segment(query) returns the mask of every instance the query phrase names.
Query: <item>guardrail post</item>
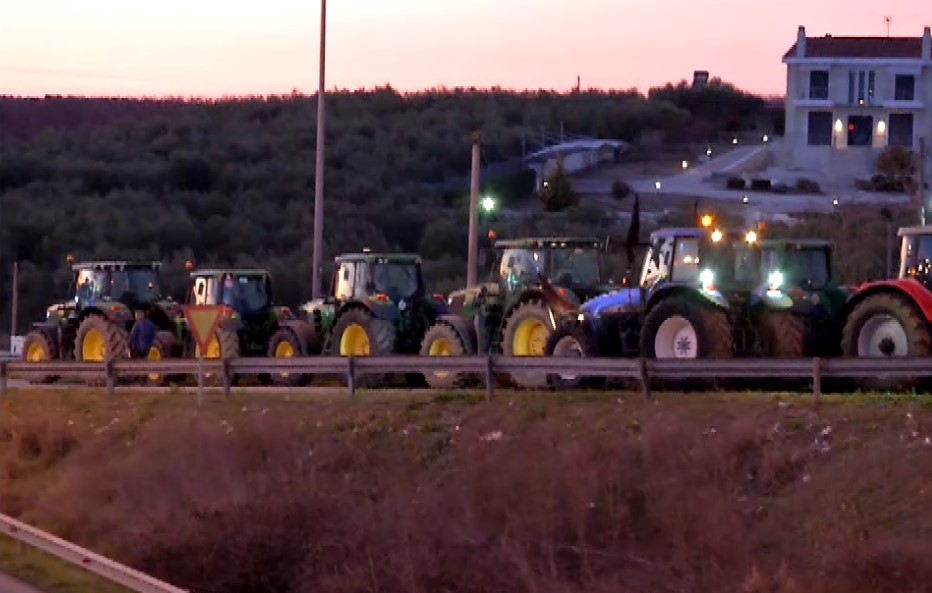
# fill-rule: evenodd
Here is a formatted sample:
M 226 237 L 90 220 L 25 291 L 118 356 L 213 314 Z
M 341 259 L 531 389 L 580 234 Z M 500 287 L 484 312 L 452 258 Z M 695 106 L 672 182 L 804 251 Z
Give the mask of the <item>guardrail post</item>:
M 105 361 L 106 385 L 107 397 L 113 397 L 115 392 L 115 385 L 116 381 L 114 364 L 112 358 Z
M 819 406 L 822 393 L 821 385 L 822 381 L 821 367 L 822 359 L 816 356 L 813 360 L 812 378 L 813 380 L 813 394 L 814 404 L 817 408 Z
M 8 382 L 7 384 L 8 374 L 7 361 L 0 361 L 0 397 L 5 397 L 7 394 Z
M 485 375 L 485 390 L 486 400 L 491 400 L 493 397 L 494 383 L 493 360 L 492 354 L 486 356 Z
M 350 399 L 351 398 L 355 397 L 355 357 L 350 355 L 347 359 L 347 382 Z
M 230 364 L 230 359 L 224 357 L 223 362 L 223 391 L 225 399 L 230 399 L 231 395 L 232 378 Z
M 650 386 L 650 379 L 648 373 L 646 360 L 644 357 L 640 357 L 638 367 L 639 377 L 642 387 L 642 393 L 645 400 L 652 400 L 652 394 Z

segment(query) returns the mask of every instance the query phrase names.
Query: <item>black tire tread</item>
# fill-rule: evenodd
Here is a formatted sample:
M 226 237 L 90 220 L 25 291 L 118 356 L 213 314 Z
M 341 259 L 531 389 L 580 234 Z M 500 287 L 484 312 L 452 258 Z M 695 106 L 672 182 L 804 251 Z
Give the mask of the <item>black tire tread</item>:
M 45 351 L 47 356 L 46 360 L 51 361 L 55 361 L 59 359 L 58 344 L 44 331 L 36 329 L 29 332 L 24 339 L 22 358 L 22 362 L 28 362 L 26 358 L 30 345 L 37 342 L 41 344 Z M 51 375 L 42 375 L 30 379 L 30 383 L 41 384 L 46 384 L 51 383 L 57 380 L 59 376 Z
M 290 343 L 295 353 L 295 357 L 303 357 L 307 356 L 303 343 L 291 329 L 285 328 L 280 328 L 270 338 L 267 351 L 267 356 L 271 358 L 275 356 L 275 351 L 278 345 L 283 342 Z M 298 387 L 308 385 L 314 377 L 310 374 L 303 374 L 289 373 L 286 375 L 282 373 L 272 373 L 270 377 L 272 384 L 279 386 Z
M 428 329 L 421 343 L 419 354 L 423 356 L 430 356 L 429 352 L 431 344 L 438 338 L 448 339 L 453 345 L 453 356 L 461 356 L 469 353 L 469 347 L 460 332 L 451 324 L 443 321 L 438 321 Z M 437 389 L 448 389 L 462 386 L 467 381 L 467 376 L 460 373 L 450 373 L 444 377 L 439 377 L 432 373 L 424 373 L 424 379 L 429 387 Z
M 504 356 L 511 356 L 512 349 L 511 345 L 514 339 L 513 330 L 522 320 L 528 317 L 543 317 L 544 324 L 549 328 L 549 317 L 547 305 L 540 298 L 531 298 L 515 307 L 504 321 L 501 333 L 502 337 L 498 349 L 500 354 Z M 528 373 L 520 373 L 506 374 L 502 373 L 497 375 L 501 381 L 507 385 L 523 388 L 537 388 L 546 387 L 547 383 L 546 376 L 535 379 Z M 536 314 L 542 311 L 543 315 Z

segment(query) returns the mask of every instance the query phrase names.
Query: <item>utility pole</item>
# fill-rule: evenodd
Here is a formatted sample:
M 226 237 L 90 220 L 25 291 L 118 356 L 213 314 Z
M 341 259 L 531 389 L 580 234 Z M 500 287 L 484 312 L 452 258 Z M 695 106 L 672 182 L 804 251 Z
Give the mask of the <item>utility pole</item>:
M 321 286 L 322 249 L 324 182 L 325 96 L 325 58 L 326 36 L 326 0 L 321 0 L 320 35 L 319 66 L 319 84 L 317 112 L 317 126 L 315 180 L 315 195 L 312 263 L 312 299 L 320 298 Z
M 480 132 L 476 131 L 473 135 L 469 211 L 469 228 L 467 274 L 467 286 L 475 286 L 477 274 L 478 228 L 478 211 L 480 155 Z
M 14 258 L 13 265 L 13 269 L 11 305 L 12 312 L 11 327 L 11 338 L 17 335 L 18 299 L 18 281 L 19 271 L 18 260 Z
M 927 206 L 926 201 L 925 182 L 925 168 L 927 155 L 926 154 L 925 137 L 919 137 L 919 152 L 918 175 L 918 187 L 919 199 L 923 214 L 922 224 L 925 224 L 925 213 Z

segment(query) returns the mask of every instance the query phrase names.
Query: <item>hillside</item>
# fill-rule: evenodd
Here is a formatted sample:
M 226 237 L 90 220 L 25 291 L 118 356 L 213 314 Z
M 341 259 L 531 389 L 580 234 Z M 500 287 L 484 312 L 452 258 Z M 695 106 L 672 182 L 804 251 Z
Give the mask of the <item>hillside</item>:
M 309 297 L 317 101 L 312 97 L 294 96 L 217 101 L 171 102 L 68 98 L 26 99 L 0 97 L 0 265 L 5 271 L 15 253 L 21 260 L 21 326 L 42 314 L 46 303 L 62 294 L 67 283 L 64 263 L 67 252 L 81 258 L 145 257 L 165 260 L 174 292 L 183 289 L 183 261 L 190 257 L 199 262 L 266 266 L 275 274 L 277 300 L 293 305 Z M 717 133 L 758 124 L 764 101 L 718 83 L 700 92 L 671 87 L 651 98 L 633 92 L 515 93 L 500 91 L 441 90 L 401 96 L 390 88 L 328 95 L 325 257 L 363 247 L 422 252 L 431 288 L 447 292 L 462 282 L 465 255 L 468 188 L 444 183 L 469 173 L 472 130 L 482 130 L 484 165 L 507 161 L 533 148 L 543 129 L 638 142 L 642 139 L 704 142 Z M 603 233 L 614 222 L 584 205 L 569 213 L 511 221 L 491 220 L 500 236 L 521 232 Z M 521 194 L 506 178 L 494 190 L 506 205 Z M 8 327 L 8 289 L 0 289 L 0 327 Z
M 197 593 L 407 592 L 533 592 L 544 593 L 666 591 L 768 593 L 896 593 L 928 591 L 931 516 L 928 512 L 932 414 L 920 399 L 827 398 L 820 409 L 795 396 L 662 394 L 652 404 L 630 394 L 505 394 L 490 403 L 466 396 L 413 399 L 397 393 L 344 398 L 236 394 L 232 400 L 214 398 L 197 410 L 189 397 L 124 393 L 116 399 L 74 390 L 14 393 L 0 402 L 0 510 Z

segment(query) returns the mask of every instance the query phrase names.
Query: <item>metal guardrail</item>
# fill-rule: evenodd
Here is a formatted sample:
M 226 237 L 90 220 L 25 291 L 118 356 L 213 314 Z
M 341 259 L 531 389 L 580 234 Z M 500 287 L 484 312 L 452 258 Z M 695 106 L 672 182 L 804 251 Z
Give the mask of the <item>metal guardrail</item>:
M 187 593 L 187 590 L 178 588 L 74 544 L 5 515 L 0 514 L 0 532 L 22 543 L 73 565 L 89 571 L 109 581 L 123 586 L 138 593 Z
M 771 359 L 767 358 L 674 360 L 670 359 L 472 356 L 450 357 L 424 357 L 414 356 L 358 357 L 242 358 L 204 361 L 202 373 L 222 376 L 224 392 L 228 395 L 235 376 L 278 373 L 343 376 L 346 380 L 350 395 L 354 395 L 357 377 L 370 374 L 421 373 L 440 371 L 476 376 L 484 381 L 487 397 L 492 397 L 496 374 L 537 372 L 543 374 L 630 379 L 641 382 L 645 395 L 649 397 L 651 380 L 725 379 L 755 378 L 762 379 L 811 379 L 814 395 L 819 395 L 822 378 L 849 378 L 879 376 L 892 378 L 932 377 L 932 358 L 891 358 Z M 112 395 L 118 378 L 141 377 L 152 374 L 199 376 L 199 361 L 188 359 L 166 359 L 158 361 L 120 359 L 106 363 L 60 362 L 29 363 L 0 360 L 0 395 L 6 394 L 8 377 L 69 376 L 103 381 Z

